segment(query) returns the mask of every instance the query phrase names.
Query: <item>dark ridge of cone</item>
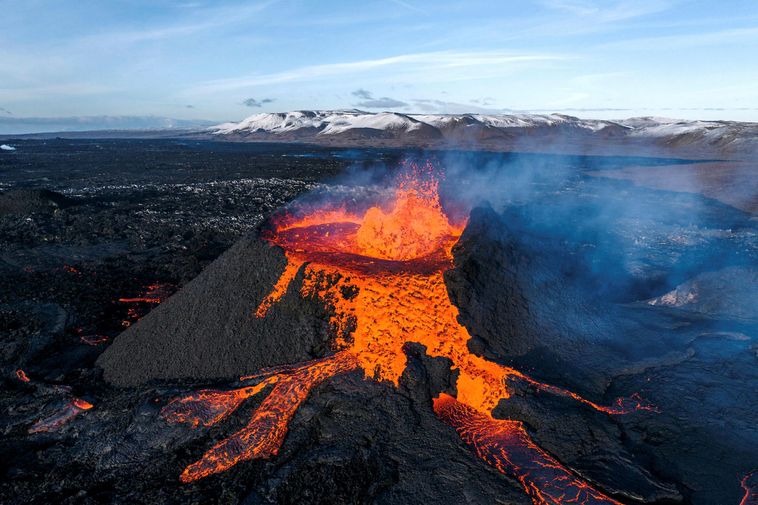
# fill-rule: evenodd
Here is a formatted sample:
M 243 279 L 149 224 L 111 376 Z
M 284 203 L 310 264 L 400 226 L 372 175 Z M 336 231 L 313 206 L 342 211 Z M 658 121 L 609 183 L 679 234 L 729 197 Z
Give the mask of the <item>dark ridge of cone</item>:
M 295 290 L 297 281 L 282 301 L 270 310 L 265 319 L 256 319 L 254 313 L 257 306 L 271 289 L 286 264 L 283 252 L 253 235 L 242 239 L 210 265 L 196 278 L 142 319 L 118 336 L 113 343 L 97 360 L 107 381 L 118 386 L 135 386 L 156 379 L 233 379 L 266 367 L 302 361 L 321 355 L 326 351 L 327 331 L 323 309 L 311 301 L 302 299 Z

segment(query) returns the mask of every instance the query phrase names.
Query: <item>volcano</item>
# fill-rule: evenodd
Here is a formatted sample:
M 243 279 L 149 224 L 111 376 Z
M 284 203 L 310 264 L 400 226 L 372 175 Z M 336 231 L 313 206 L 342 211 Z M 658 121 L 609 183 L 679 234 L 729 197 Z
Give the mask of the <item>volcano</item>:
M 535 442 L 523 421 L 504 413 L 509 402 L 524 396 L 563 402 L 563 406 L 607 418 L 630 415 L 655 416 L 658 409 L 635 390 L 616 398 L 592 400 L 567 388 L 545 382 L 499 360 L 487 358 L 485 317 L 470 317 L 471 302 L 461 311 L 452 300 L 462 300 L 465 282 L 475 281 L 476 274 L 460 276 L 473 265 L 480 233 L 493 216 L 485 209 L 472 213 L 445 210 L 439 198 L 437 171 L 429 164 L 409 167 L 375 201 L 361 202 L 350 209 L 342 202 L 330 201 L 294 207 L 273 217 L 257 236 L 244 239 L 190 284 L 120 336 L 98 360 L 107 380 L 122 386 L 134 386 L 155 379 L 226 379 L 237 383 L 230 387 L 198 390 L 173 399 L 161 411 L 168 423 L 184 423 L 193 428 L 219 425 L 250 398 L 263 397 L 244 427 L 217 442 L 179 474 L 186 484 L 222 472 L 249 460 L 276 458 L 287 438 L 290 422 L 317 387 L 346 374 L 401 390 L 419 356 L 444 363 L 437 379 L 431 381 L 419 407 L 435 414 L 442 425 L 451 427 L 480 460 L 518 483 L 534 503 L 619 503 L 628 495 L 654 499 L 677 499 L 677 490 L 653 477 L 641 464 L 629 463 L 631 489 L 587 477 Z M 490 340 L 518 347 L 535 335 L 547 324 L 530 312 L 525 288 L 512 278 L 507 302 L 517 309 L 501 314 L 511 322 L 501 327 L 506 335 L 489 335 Z

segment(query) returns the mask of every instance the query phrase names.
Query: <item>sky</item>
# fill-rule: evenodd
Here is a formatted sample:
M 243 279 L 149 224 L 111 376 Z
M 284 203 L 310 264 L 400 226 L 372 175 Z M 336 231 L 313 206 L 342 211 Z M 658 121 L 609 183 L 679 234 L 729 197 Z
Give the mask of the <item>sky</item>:
M 28 118 L 62 118 L 61 123 L 84 116 L 159 116 L 187 121 L 235 121 L 255 113 L 307 109 L 393 110 L 406 113 L 519 112 L 556 112 L 591 118 L 621 118 L 640 116 L 758 121 L 758 2 L 754 0 L 566 0 L 458 1 L 427 0 L 297 1 L 206 1 L 128 0 L 90 1 L 0 0 L 0 123 Z

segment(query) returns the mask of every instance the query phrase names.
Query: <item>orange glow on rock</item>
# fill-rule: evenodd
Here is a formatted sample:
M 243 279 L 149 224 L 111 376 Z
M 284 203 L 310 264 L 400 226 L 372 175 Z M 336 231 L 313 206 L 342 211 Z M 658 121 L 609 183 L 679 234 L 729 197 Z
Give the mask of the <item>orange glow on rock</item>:
M 92 346 L 97 346 L 107 342 L 109 340 L 108 336 L 97 334 L 93 334 L 89 335 L 80 335 L 80 341 L 85 344 Z
M 25 372 L 25 371 L 21 369 L 17 369 L 15 373 L 17 378 L 21 381 L 27 383 L 31 381 Z
M 296 275 L 299 270 L 300 266 L 299 264 L 288 262 L 284 271 L 279 278 L 270 294 L 264 299 L 255 312 L 256 317 L 261 318 L 265 316 L 269 308 L 274 304 L 279 301 L 286 292 L 288 287 Z
M 617 503 L 574 476 L 529 439 L 520 422 L 491 419 L 490 413 L 500 401 L 511 397 L 513 384 L 519 383 L 549 393 L 572 398 L 587 406 L 612 415 L 654 408 L 639 397 L 620 399 L 611 407 L 603 407 L 567 390 L 539 382 L 515 370 L 472 354 L 466 345 L 471 335 L 458 321 L 459 310 L 450 302 L 443 274 L 453 267 L 452 248 L 462 233 L 465 223 L 452 224 L 443 210 L 438 194 L 438 184 L 428 164 L 423 171 L 416 170 L 396 185 L 393 198 L 370 208 L 359 218 L 343 210 L 314 211 L 298 219 L 288 217 L 279 221 L 265 238 L 285 251 L 288 263 L 277 283 L 256 310 L 257 317 L 264 317 L 270 307 L 281 298 L 302 268 L 301 296 L 320 300 L 329 310 L 334 349 L 339 352 L 333 356 L 301 365 L 288 366 L 240 379 L 262 381 L 256 385 L 226 392 L 202 391 L 170 403 L 165 410 L 166 419 L 198 425 L 218 422 L 247 398 L 269 384 L 274 386 L 246 428 L 213 447 L 201 460 L 187 467 L 181 478 L 186 482 L 223 470 L 240 461 L 275 455 L 285 436 L 287 423 L 313 386 L 327 378 L 351 369 L 360 369 L 367 379 L 397 384 L 406 367 L 405 343 L 414 342 L 424 345 L 429 356 L 448 358 L 458 372 L 457 399 L 446 397 L 434 403 L 439 416 L 458 430 L 464 441 L 479 448 L 476 454 L 505 472 L 518 478 L 536 503 Z M 477 438 L 465 438 L 466 424 L 474 423 L 483 434 Z M 496 460 L 503 451 L 518 455 L 519 461 Z
M 152 284 L 145 287 L 145 293 L 136 297 L 126 297 L 117 299 L 121 303 L 139 303 L 160 304 L 169 296 L 172 290 L 171 286 L 167 284 Z
M 744 476 L 741 480 L 740 484 L 745 494 L 744 495 L 739 505 L 758 505 L 758 471 L 752 471 Z
M 490 416 L 474 409 L 445 394 L 441 394 L 434 402 L 435 413 L 447 424 L 454 428 L 465 443 L 473 448 L 478 457 L 504 474 L 514 476 L 522 485 L 535 504 L 544 505 L 572 504 L 589 505 L 621 505 L 620 503 L 597 490 L 568 470 L 554 458 L 534 443 L 525 430 L 522 423 L 518 421 L 494 419 Z
M 92 404 L 82 399 L 78 398 L 73 398 L 71 402 L 73 405 L 82 410 L 88 410 L 94 407 Z
M 73 398 L 56 412 L 51 415 L 36 422 L 28 431 L 31 434 L 42 432 L 48 432 L 57 430 L 82 412 L 90 409 L 94 406 L 83 399 L 77 398 Z

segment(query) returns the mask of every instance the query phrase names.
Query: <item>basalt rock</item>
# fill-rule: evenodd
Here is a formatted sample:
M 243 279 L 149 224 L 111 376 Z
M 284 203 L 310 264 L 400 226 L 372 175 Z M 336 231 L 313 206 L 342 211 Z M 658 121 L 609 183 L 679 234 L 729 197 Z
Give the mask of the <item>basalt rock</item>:
M 471 351 L 494 361 L 516 365 L 519 369 L 534 370 L 539 378 L 597 397 L 604 393 L 612 377 L 637 369 L 654 366 L 684 356 L 686 344 L 697 337 L 697 330 L 684 325 L 672 314 L 646 311 L 641 308 L 608 302 L 598 295 L 600 280 L 583 254 L 580 245 L 553 237 L 541 235 L 521 225 L 513 215 L 500 215 L 489 207 L 473 209 L 467 228 L 454 248 L 455 268 L 445 274 L 450 298 L 460 311 L 460 320 L 472 336 L 468 346 Z M 631 337 L 638 343 L 634 347 L 624 343 Z
M 646 301 L 649 305 L 672 308 L 727 319 L 758 320 L 758 309 L 753 302 L 758 298 L 758 267 L 752 266 L 734 266 L 715 271 L 702 273 L 690 280 L 679 285 L 673 290 L 665 294 Z
M 120 335 L 96 363 L 103 368 L 105 380 L 119 386 L 135 386 L 156 379 L 233 379 L 242 374 L 255 372 L 265 367 L 298 362 L 326 353 L 328 337 L 326 315 L 320 304 L 302 298 L 293 287 L 263 320 L 255 317 L 255 309 L 271 289 L 285 265 L 286 260 L 282 251 L 251 235 L 242 239 L 181 290 Z
M 51 212 L 56 209 L 63 208 L 73 205 L 75 202 L 71 199 L 57 192 L 44 189 L 18 189 L 0 193 L 0 215 L 18 215 L 39 212 Z

